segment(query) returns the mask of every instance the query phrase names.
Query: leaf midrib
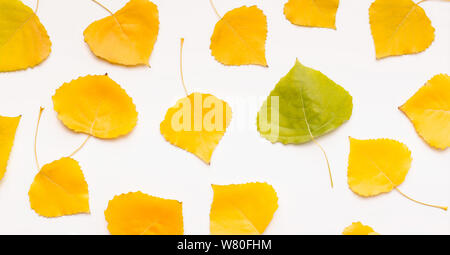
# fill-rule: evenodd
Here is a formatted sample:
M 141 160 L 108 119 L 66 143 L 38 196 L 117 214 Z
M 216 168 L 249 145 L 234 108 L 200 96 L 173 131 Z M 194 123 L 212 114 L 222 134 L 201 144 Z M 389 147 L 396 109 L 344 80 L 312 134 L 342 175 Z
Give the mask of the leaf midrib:
M 443 112 L 449 114 L 450 114 L 450 110 L 438 109 L 434 109 L 430 108 L 430 109 L 425 108 L 424 111 L 428 111 L 439 112 Z
M 259 56 L 258 55 L 256 51 L 253 51 L 253 48 L 250 47 L 246 41 L 230 23 L 224 18 L 221 19 L 224 21 L 224 22 L 232 31 L 238 38 L 239 40 L 243 42 L 243 44 L 247 49 L 248 52 L 252 52 L 254 57 L 255 57 L 261 61 Z M 262 62 L 264 62 L 263 60 Z
M 111 15 L 116 23 L 117 23 L 121 31 L 125 36 L 130 43 L 132 43 L 131 39 L 129 37 L 122 26 L 122 25 L 119 21 L 115 15 L 116 14 L 111 14 Z
M 376 169 L 378 169 L 383 176 L 390 182 L 393 188 L 396 188 L 397 185 L 390 179 L 388 175 L 384 172 L 382 168 L 378 166 L 374 160 L 370 157 L 363 153 L 362 155 L 373 165 L 374 165 Z
M 389 46 L 390 44 L 392 49 L 392 44 L 391 43 L 393 39 L 403 25 L 406 21 L 407 19 L 415 9 L 417 6 L 418 8 L 417 4 L 414 3 L 414 4 L 407 14 L 405 16 L 401 21 L 396 27 L 394 31 L 388 38 L 388 44 Z
M 40 175 L 41 173 L 42 175 L 43 176 L 53 184 L 58 187 L 71 196 L 77 196 L 77 194 L 75 194 L 71 192 L 70 192 L 64 187 L 60 184 L 53 180 L 52 178 L 42 171 L 40 171 Z
M 9 43 L 12 39 L 25 25 L 26 24 L 33 18 L 34 15 L 35 17 L 35 13 L 31 13 L 29 17 L 18 27 L 17 28 L 5 42 L 1 45 L 0 44 L 0 49 L 2 48 Z
M 308 130 L 309 136 L 310 134 L 311 139 L 314 139 L 314 136 L 312 134 L 309 123 L 307 118 L 306 113 L 304 102 L 303 95 L 303 90 L 301 86 L 300 87 L 300 97 L 302 105 L 303 115 L 304 113 L 304 119 Z
M 323 14 L 323 12 L 319 7 L 316 1 L 317 0 L 311 0 L 313 4 L 320 13 Z
M 244 218 L 250 223 L 253 228 L 255 232 L 261 234 L 254 224 L 253 223 L 251 219 L 237 206 L 232 202 L 230 202 L 230 205 L 244 217 L 242 218 Z

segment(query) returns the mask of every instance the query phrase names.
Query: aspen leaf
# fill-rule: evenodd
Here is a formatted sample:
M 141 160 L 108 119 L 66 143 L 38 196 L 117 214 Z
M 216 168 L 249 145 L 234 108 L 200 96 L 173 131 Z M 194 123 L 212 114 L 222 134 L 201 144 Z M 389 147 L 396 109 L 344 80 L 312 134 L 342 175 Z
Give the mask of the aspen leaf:
M 266 183 L 246 183 L 248 184 L 218 185 L 212 185 L 214 196 L 210 214 L 210 233 L 216 235 L 238 235 L 247 234 L 254 235 L 263 233 L 271 221 L 275 212 L 278 207 L 278 200 L 276 192 L 272 186 Z
M 257 126 L 258 130 L 262 136 L 272 142 L 281 142 L 284 144 L 299 144 L 311 141 L 314 137 L 318 137 L 332 131 L 341 125 L 351 117 L 353 105 L 351 95 L 343 88 L 318 71 L 304 66 L 297 60 L 294 66 L 285 77 L 281 79 L 272 91 L 258 113 L 257 118 Z
M 434 39 L 434 29 L 431 24 L 431 22 L 422 8 L 411 0 L 377 0 L 370 5 L 369 13 L 371 30 L 375 46 L 376 55 L 377 59 L 392 56 L 417 53 L 425 50 L 430 46 Z
M 45 60 L 49 56 L 51 49 L 51 42 L 46 30 L 33 10 L 18 0 L 0 0 L 0 72 L 21 70 L 36 66 Z
M 47 217 L 56 217 L 81 213 L 89 213 L 89 203 L 88 186 L 86 182 L 82 171 L 77 161 L 71 158 L 65 157 L 51 163 L 44 165 L 36 176 L 31 186 L 28 194 L 29 196 L 31 208 L 36 211 L 39 215 Z
M 374 196 L 383 193 L 389 192 L 403 182 L 410 168 L 412 160 L 411 153 L 407 146 L 402 143 L 389 139 L 363 140 L 358 140 L 350 137 L 350 149 L 348 171 L 348 183 L 352 191 L 362 196 Z
M 231 10 L 227 13 L 219 20 L 215 26 L 210 45 L 211 52 L 217 61 L 225 65 L 248 65 L 252 64 L 256 65 L 267 66 L 265 54 L 265 43 L 267 35 L 267 22 L 266 17 L 262 11 L 255 6 L 248 7 L 245 6 Z
M 342 234 L 345 235 L 379 235 L 378 233 L 373 230 L 370 226 L 363 225 L 361 222 L 353 222 L 351 225 L 345 228 Z
M 444 74 L 440 74 L 435 76 L 430 80 L 421 88 L 403 105 L 399 109 L 406 114 L 413 124 L 417 132 L 429 145 L 439 149 L 445 149 L 450 146 L 450 76 Z
M 159 22 L 157 6 L 148 0 L 130 0 L 124 7 L 115 13 L 110 12 L 110 16 L 94 22 L 85 29 L 84 33 L 84 37 L 92 52 L 97 56 L 114 64 L 119 64 L 128 66 L 147 65 L 155 43 L 157 38 L 159 27 Z
M 3 178 L 6 171 L 7 164 L 9 157 L 14 141 L 16 130 L 22 116 L 14 117 L 6 117 L 0 116 L 0 180 Z
M 115 138 L 130 133 L 137 123 L 137 115 L 136 108 L 131 99 L 120 86 L 106 75 L 88 75 L 64 84 L 57 89 L 53 97 L 54 109 L 58 113 L 58 117 L 66 127 L 76 132 L 82 132 L 100 138 Z
M 225 101 L 221 100 L 210 94 L 193 93 L 188 96 L 177 101 L 176 105 L 168 109 L 165 118 L 160 125 L 160 130 L 165 139 L 172 144 L 194 154 L 209 165 L 212 154 L 226 130 L 231 120 L 231 108 Z
M 358 140 L 350 137 L 350 151 L 348 165 L 348 184 L 351 190 L 357 194 L 364 197 L 376 196 L 382 193 L 387 193 L 395 189 L 406 198 L 417 203 L 424 205 L 447 210 L 447 207 L 432 205 L 417 201 L 406 195 L 397 188 L 404 180 L 410 168 L 412 160 L 411 153 L 407 146 L 397 141 L 389 139 Z
M 108 229 L 111 234 L 116 235 L 181 235 L 184 233 L 183 226 L 182 203 L 175 200 L 164 199 L 148 195 L 141 192 L 131 192 L 129 193 L 120 195 L 115 197 L 109 201 L 107 209 L 105 211 L 105 218 L 108 223 Z
M 273 143 L 278 142 L 285 144 L 300 144 L 312 141 L 317 144 L 324 154 L 328 167 L 330 178 L 332 188 L 333 186 L 331 171 L 327 156 L 324 149 L 315 140 L 315 138 L 323 135 L 337 128 L 350 118 L 353 106 L 351 95 L 343 88 L 318 71 L 304 66 L 297 60 L 294 66 L 287 75 L 280 80 L 263 104 L 257 116 L 257 128 L 261 136 Z
M 336 13 L 339 5 L 339 0 L 289 0 L 284 7 L 284 13 L 287 19 L 292 23 L 296 25 L 312 27 L 319 27 L 336 29 L 335 22 Z

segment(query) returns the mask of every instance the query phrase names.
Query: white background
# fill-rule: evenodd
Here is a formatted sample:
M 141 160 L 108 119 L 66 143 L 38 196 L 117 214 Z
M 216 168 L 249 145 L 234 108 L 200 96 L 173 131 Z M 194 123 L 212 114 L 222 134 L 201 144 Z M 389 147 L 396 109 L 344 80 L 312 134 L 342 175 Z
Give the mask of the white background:
M 5 177 L 0 182 L 0 234 L 108 234 L 103 212 L 114 195 L 138 190 L 156 196 L 183 201 L 185 234 L 209 234 L 209 213 L 212 196 L 211 184 L 226 184 L 265 181 L 273 185 L 279 197 L 279 207 L 265 234 L 340 234 L 345 227 L 355 221 L 361 221 L 382 234 L 450 234 L 450 213 L 416 204 L 404 198 L 395 191 L 372 198 L 362 198 L 352 193 L 347 184 L 348 136 L 360 139 L 391 138 L 404 142 L 412 151 L 413 161 L 410 171 L 400 189 L 418 200 L 445 205 L 450 205 L 450 150 L 438 151 L 428 146 L 416 133 L 408 119 L 397 109 L 434 75 L 450 72 L 450 3 L 431 1 L 421 4 L 436 30 L 436 38 L 431 47 L 421 54 L 376 60 L 369 24 L 368 11 L 371 0 L 341 0 L 336 19 L 337 30 L 299 27 L 291 24 L 283 15 L 284 0 L 216 0 L 215 4 L 221 14 L 239 6 L 257 4 L 266 14 L 268 21 L 267 57 L 269 69 L 257 66 L 227 67 L 215 61 L 209 51 L 210 37 L 217 19 L 207 0 L 153 0 L 158 5 L 161 26 L 150 62 L 151 67 L 128 68 L 110 64 L 95 57 L 84 42 L 83 31 L 92 22 L 109 14 L 90 0 L 41 0 L 38 16 L 46 28 L 53 43 L 50 58 L 36 68 L 18 72 L 0 73 L 0 114 L 4 116 L 22 115 Z M 85 135 L 72 133 L 58 121 L 52 105 L 51 97 L 59 86 L 80 76 L 106 73 L 120 84 L 133 99 L 139 113 L 138 125 L 131 134 L 121 139 L 109 141 L 93 139 L 74 157 L 80 162 L 89 186 L 91 214 L 68 216 L 50 219 L 39 216 L 30 208 L 27 192 L 37 171 L 33 156 L 33 136 L 40 105 L 46 107 L 41 123 L 38 148 L 41 165 L 68 155 L 85 139 Z M 318 140 L 328 153 L 336 187 L 331 190 L 325 162 L 321 151 L 312 143 L 301 145 L 272 144 L 259 136 L 255 126 L 256 114 L 262 102 L 278 81 L 293 65 L 297 57 L 304 65 L 320 70 L 351 93 L 354 105 L 352 118 L 338 129 Z M 213 154 L 211 166 L 206 165 L 195 156 L 166 142 L 160 133 L 159 126 L 168 108 L 184 95 L 179 76 L 179 41 L 182 36 L 186 38 L 184 59 L 185 79 L 189 90 L 210 93 L 231 103 L 234 113 L 230 128 Z M 113 11 L 120 9 L 127 0 L 99 0 Z M 25 0 L 33 9 L 36 0 Z

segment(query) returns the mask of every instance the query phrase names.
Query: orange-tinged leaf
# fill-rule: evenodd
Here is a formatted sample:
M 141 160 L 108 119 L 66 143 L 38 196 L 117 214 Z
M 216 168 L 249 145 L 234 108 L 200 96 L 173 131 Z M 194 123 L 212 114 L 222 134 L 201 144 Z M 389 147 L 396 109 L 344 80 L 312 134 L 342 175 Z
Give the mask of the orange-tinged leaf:
M 284 13 L 287 19 L 292 23 L 296 25 L 312 27 L 320 27 L 336 29 L 335 22 L 336 13 L 339 5 L 339 0 L 289 0 L 284 7 Z
M 418 134 L 430 145 L 439 149 L 445 149 L 450 146 L 450 76 L 446 74 L 440 74 L 435 76 L 430 80 L 421 88 L 403 105 L 399 109 L 406 114 L 413 124 Z
M 373 230 L 370 226 L 363 225 L 361 222 L 353 222 L 351 225 L 345 228 L 342 234 L 345 235 L 379 235 L 378 233 Z
M 56 217 L 81 213 L 89 213 L 89 203 L 88 186 L 86 182 L 82 171 L 77 161 L 71 158 L 65 157 L 51 163 L 44 165 L 36 176 L 29 190 L 29 196 L 31 208 L 35 210 L 39 215 L 47 217 Z
M 20 0 L 0 0 L 0 71 L 13 71 L 25 69 L 36 66 L 46 59 L 49 55 L 51 50 L 51 42 L 46 30 L 32 9 L 25 5 Z
M 108 223 L 108 229 L 111 234 L 116 235 L 181 235 L 184 233 L 183 226 L 182 203 L 175 200 L 164 199 L 148 195 L 141 192 L 131 192 L 129 193 L 120 195 L 115 197 L 109 201 L 107 209 L 105 211 L 105 218 Z
M 216 60 L 225 65 L 248 65 L 252 64 L 264 66 L 268 66 L 265 55 L 265 43 L 267 35 L 267 22 L 266 17 L 262 11 L 255 6 L 248 7 L 244 6 L 232 10 L 226 13 L 216 25 L 212 36 L 210 48 L 212 54 Z
M 383 193 L 389 192 L 403 182 L 410 168 L 412 160 L 411 153 L 407 146 L 402 143 L 389 139 L 358 140 L 350 137 L 350 149 L 348 171 L 348 183 L 352 191 L 362 196 L 374 196 Z
M 231 120 L 231 108 L 225 101 L 221 100 L 210 94 L 193 93 L 186 97 L 178 100 L 175 106 L 168 109 L 165 118 L 160 125 L 160 129 L 161 133 L 168 142 L 194 154 L 205 162 L 209 164 L 211 159 L 212 154 L 215 148 L 224 134 Z
M 6 171 L 7 164 L 9 157 L 14 141 L 16 130 L 22 116 L 14 117 L 6 117 L 0 116 L 0 180 L 2 179 Z
M 271 221 L 275 212 L 278 207 L 278 200 L 277 195 L 273 187 L 266 183 L 246 183 L 248 184 L 218 185 L 212 185 L 214 196 L 210 214 L 210 230 L 211 234 L 250 234 L 254 235 L 263 233 Z
M 123 8 L 107 17 L 94 22 L 85 29 L 84 34 L 85 40 L 95 55 L 112 63 L 129 66 L 142 65 L 148 65 L 149 59 L 158 35 L 159 26 L 159 22 L 157 6 L 148 0 L 130 0 Z
M 88 75 L 64 84 L 57 89 L 53 97 L 54 109 L 58 113 L 58 117 L 66 127 L 76 132 L 82 132 L 100 138 L 115 138 L 127 134 L 132 131 L 137 122 L 137 115 L 136 108 L 131 99 L 120 86 L 106 75 Z
M 391 56 L 418 53 L 428 48 L 434 40 L 434 29 L 431 24 L 431 22 L 422 8 L 411 0 L 376 0 L 369 9 L 370 23 L 372 34 L 374 41 L 377 60 L 378 59 Z

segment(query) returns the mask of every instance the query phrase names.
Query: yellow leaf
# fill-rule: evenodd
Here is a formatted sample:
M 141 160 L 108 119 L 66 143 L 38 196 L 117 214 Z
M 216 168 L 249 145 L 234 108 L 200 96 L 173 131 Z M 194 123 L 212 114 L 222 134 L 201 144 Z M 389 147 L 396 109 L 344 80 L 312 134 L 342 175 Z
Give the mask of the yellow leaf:
M 372 34 L 374 41 L 377 60 L 378 59 L 391 56 L 418 53 L 428 48 L 434 40 L 434 29 L 431 24 L 431 22 L 422 8 L 411 0 L 376 0 L 369 9 L 370 23 Z
M 389 192 L 403 182 L 410 168 L 412 160 L 411 153 L 407 146 L 394 140 L 389 139 L 359 140 L 350 137 L 350 149 L 348 171 L 348 183 L 352 191 L 362 196 L 374 196 L 383 193 Z
M 440 209 L 447 210 L 449 207 L 429 204 L 415 200 L 402 192 L 397 188 L 404 180 L 410 168 L 412 160 L 411 153 L 407 146 L 397 141 L 388 139 L 358 140 L 350 137 L 350 150 L 348 168 L 348 183 L 351 190 L 357 194 L 364 197 L 375 196 L 382 193 L 387 193 L 394 189 L 407 199 L 419 204 Z
M 89 203 L 88 186 L 86 182 L 82 171 L 77 161 L 71 158 L 64 157 L 51 163 L 44 165 L 36 176 L 29 190 L 29 196 L 31 208 L 35 210 L 39 215 L 47 217 L 56 217 L 81 213 L 89 213 Z
M 336 13 L 339 5 L 339 0 L 289 0 L 284 7 L 284 13 L 287 19 L 292 23 L 296 25 L 312 27 L 320 27 L 336 29 L 335 22 Z
M 32 9 L 25 5 L 20 0 L 0 0 L 0 71 L 13 71 L 25 69 L 36 66 L 46 59 L 49 55 L 51 50 L 51 43 L 47 32 Z
M 14 117 L 6 117 L 0 116 L 0 180 L 2 179 L 6 171 L 7 164 L 9 157 L 14 141 L 16 130 L 20 120 L 22 116 Z
M 159 22 L 157 6 L 148 0 L 130 0 L 124 7 L 115 13 L 110 12 L 110 16 L 94 22 L 85 29 L 84 33 L 85 41 L 95 55 L 112 63 L 129 66 L 142 65 L 148 65 L 149 59 L 158 35 L 159 26 Z
M 155 197 L 139 192 L 131 192 L 129 193 L 120 195 L 115 197 L 109 201 L 107 209 L 105 211 L 105 218 L 108 223 L 108 229 L 111 234 L 116 235 L 181 235 L 184 233 L 183 226 L 182 203 L 175 200 L 171 200 Z
M 380 235 L 376 232 L 369 226 L 364 225 L 360 222 L 354 222 L 349 226 L 345 228 L 342 234 L 345 235 Z
M 137 123 L 137 115 L 136 108 L 131 99 L 120 86 L 106 75 L 88 75 L 64 84 L 58 89 L 53 97 L 54 108 L 63 124 L 73 131 L 85 133 L 100 138 L 115 138 L 130 133 Z
M 178 100 L 175 106 L 168 109 L 165 118 L 160 125 L 160 129 L 161 133 L 168 142 L 194 154 L 204 161 L 209 164 L 213 152 L 215 148 L 224 134 L 231 120 L 231 108 L 225 101 L 221 100 L 210 94 L 193 93 L 186 97 Z
M 229 235 L 249 234 L 253 235 L 258 234 L 262 234 L 271 221 L 275 212 L 278 207 L 278 200 L 277 195 L 273 187 L 266 183 L 246 183 L 248 184 L 228 185 L 224 186 L 218 185 L 212 185 L 214 196 L 210 214 L 210 230 L 211 234 L 225 234 Z
M 251 64 L 267 66 L 267 62 L 265 56 L 265 44 L 267 33 L 267 24 L 266 17 L 262 11 L 255 6 L 248 7 L 244 6 L 232 10 L 225 14 L 216 25 L 212 36 L 210 48 L 212 54 L 216 60 L 225 65 L 247 65 Z
M 430 80 L 421 88 L 403 105 L 399 109 L 406 114 L 413 124 L 418 134 L 430 145 L 439 149 L 445 149 L 450 146 L 450 76 L 445 74 L 440 74 L 435 76 Z

